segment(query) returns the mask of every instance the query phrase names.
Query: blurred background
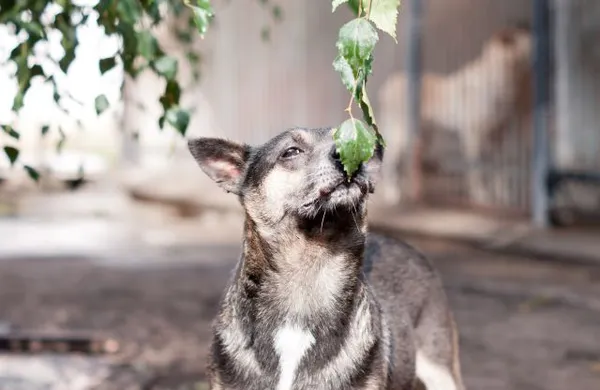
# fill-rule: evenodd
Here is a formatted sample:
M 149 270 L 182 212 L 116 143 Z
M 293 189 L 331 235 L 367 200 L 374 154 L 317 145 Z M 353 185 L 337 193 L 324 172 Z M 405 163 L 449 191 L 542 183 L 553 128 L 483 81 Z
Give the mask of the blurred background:
M 398 22 L 398 42 L 381 34 L 368 89 L 387 146 L 382 182 L 370 202 L 371 230 L 403 238 L 427 253 L 441 271 L 461 332 L 463 370 L 467 388 L 503 389 L 599 389 L 600 380 L 600 86 L 600 1 L 588 0 L 404 0 Z M 205 361 L 212 317 L 241 245 L 243 215 L 235 197 L 222 191 L 204 176 L 187 151 L 185 138 L 173 129 L 160 130 L 157 124 L 164 81 L 147 71 L 132 79 L 118 66 L 101 75 L 97 61 L 113 54 L 120 43 L 91 19 L 78 30 L 79 47 L 68 73 L 54 75 L 68 111 L 55 104 L 51 85 L 33 82 L 18 115 L 11 109 L 18 82 L 11 66 L 0 66 L 0 122 L 19 129 L 20 164 L 12 166 L 7 156 L 0 155 L 0 389 L 198 389 L 205 388 Z M 332 14 L 329 1 L 214 1 L 216 18 L 204 39 L 190 39 L 201 60 L 189 63 L 189 46 L 181 43 L 182 20 L 173 15 L 151 31 L 167 54 L 180 59 L 177 79 L 182 87 L 182 105 L 193 108 L 186 137 L 219 136 L 258 145 L 289 127 L 333 127 L 344 121 L 348 95 L 332 66 L 339 27 L 354 16 L 345 7 Z M 60 350 L 44 351 L 25 342 L 42 337 L 71 345 L 97 342 L 107 347 L 99 353 Z M 0 59 L 4 63 L 19 40 L 12 30 L 0 23 Z M 40 57 L 61 50 L 59 34 L 40 49 Z M 104 93 L 111 107 L 97 116 L 95 98 Z M 42 174 L 38 183 L 30 179 L 21 164 L 33 166 Z M 2 147 L 15 141 L 0 133 Z M 50 125 L 44 136 L 39 129 Z

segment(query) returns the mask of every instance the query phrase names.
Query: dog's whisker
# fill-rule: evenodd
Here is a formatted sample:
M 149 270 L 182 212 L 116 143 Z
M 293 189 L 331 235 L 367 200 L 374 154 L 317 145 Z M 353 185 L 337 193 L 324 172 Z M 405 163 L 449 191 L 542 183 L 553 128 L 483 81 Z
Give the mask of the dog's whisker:
M 352 217 L 356 226 L 358 232 L 360 232 L 360 229 L 358 225 L 357 221 L 355 217 L 355 214 L 358 214 L 357 209 L 356 211 L 354 200 L 351 204 L 352 207 L 351 214 Z
M 321 223 L 320 229 L 320 233 L 324 232 L 323 231 L 324 222 L 327 210 L 325 208 L 323 211 L 323 217 Z

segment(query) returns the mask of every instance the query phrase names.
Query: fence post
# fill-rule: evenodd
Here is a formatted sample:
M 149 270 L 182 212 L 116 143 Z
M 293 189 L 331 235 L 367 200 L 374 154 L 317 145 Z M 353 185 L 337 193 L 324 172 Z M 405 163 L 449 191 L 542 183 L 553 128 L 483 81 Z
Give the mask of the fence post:
M 406 148 L 405 174 L 408 179 L 409 187 L 409 197 L 411 201 L 418 201 L 421 196 L 422 188 L 422 178 L 421 159 L 422 149 L 420 133 L 421 121 L 420 111 L 421 109 L 421 70 L 422 26 L 423 0 L 411 0 L 409 6 L 409 11 L 407 25 L 407 45 L 406 68 L 408 76 L 407 89 L 407 107 L 406 128 L 408 131 L 408 138 Z
M 550 93 L 549 87 L 550 81 L 550 13 L 549 0 L 534 0 L 533 6 L 534 54 L 534 121 L 533 142 L 531 187 L 532 221 L 537 228 L 544 228 L 548 226 L 549 197 L 548 182 L 549 166 L 550 162 L 548 133 Z

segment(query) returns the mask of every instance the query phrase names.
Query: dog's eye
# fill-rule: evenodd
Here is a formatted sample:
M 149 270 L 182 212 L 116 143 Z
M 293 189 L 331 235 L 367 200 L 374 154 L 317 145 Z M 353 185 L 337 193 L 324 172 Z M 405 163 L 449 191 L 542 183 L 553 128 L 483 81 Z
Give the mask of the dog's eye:
M 287 149 L 286 149 L 281 156 L 281 158 L 285 159 L 289 159 L 295 157 L 303 152 L 302 151 L 302 150 L 296 147 L 291 147 Z

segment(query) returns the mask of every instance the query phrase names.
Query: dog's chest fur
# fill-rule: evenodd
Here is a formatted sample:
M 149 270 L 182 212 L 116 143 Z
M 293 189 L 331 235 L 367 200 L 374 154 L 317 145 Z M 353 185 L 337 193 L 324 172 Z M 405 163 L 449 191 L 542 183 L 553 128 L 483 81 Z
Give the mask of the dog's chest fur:
M 287 390 L 318 389 L 329 390 L 362 388 L 372 372 L 380 372 L 387 358 L 385 350 L 388 346 L 381 323 L 380 311 L 371 292 L 361 279 L 359 273 L 349 265 L 346 254 L 324 256 L 313 249 L 303 251 L 297 243 L 286 252 L 286 258 L 276 259 L 277 269 L 263 270 L 253 275 L 252 268 L 257 259 L 246 258 L 240 263 L 235 279 L 227 291 L 221 314 L 217 322 L 213 351 L 213 367 L 218 373 L 224 389 L 264 389 Z M 294 254 L 294 247 L 300 252 Z

